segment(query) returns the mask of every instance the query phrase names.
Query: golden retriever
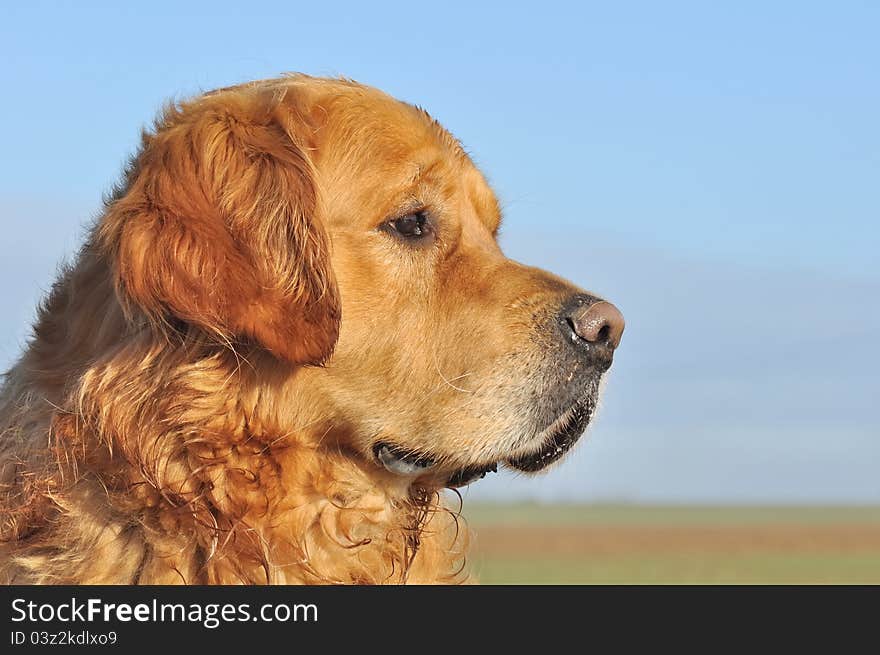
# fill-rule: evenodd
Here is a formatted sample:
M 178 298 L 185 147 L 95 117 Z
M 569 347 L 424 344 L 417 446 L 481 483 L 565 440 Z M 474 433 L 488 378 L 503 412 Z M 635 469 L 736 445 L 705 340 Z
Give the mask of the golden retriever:
M 214 91 L 167 109 L 143 141 L 74 262 L 65 269 L 42 304 L 26 352 L 6 375 L 0 398 L 0 579 L 17 583 L 432 583 L 470 581 L 465 561 L 466 531 L 440 497 L 442 489 L 465 485 L 502 465 L 529 473 L 559 460 L 583 432 L 595 409 L 599 384 L 625 327 L 618 309 L 557 277 L 506 259 L 496 241 L 501 216 L 496 197 L 458 142 L 424 111 L 355 82 L 294 75 Z

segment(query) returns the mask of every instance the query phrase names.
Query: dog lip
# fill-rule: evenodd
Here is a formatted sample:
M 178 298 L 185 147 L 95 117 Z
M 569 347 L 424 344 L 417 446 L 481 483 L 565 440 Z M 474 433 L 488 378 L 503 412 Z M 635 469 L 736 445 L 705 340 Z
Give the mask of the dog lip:
M 388 471 L 399 475 L 410 476 L 418 476 L 430 470 L 434 464 L 434 460 L 427 456 L 409 452 L 386 442 L 379 442 L 373 448 L 373 453 L 375 457 Z
M 471 467 L 459 470 L 449 477 L 446 483 L 446 488 L 457 488 L 465 486 L 483 478 L 490 472 L 495 473 L 498 469 L 497 463 L 494 462 L 488 465 L 477 467 Z
M 373 446 L 373 455 L 384 468 L 394 474 L 413 478 L 425 475 L 432 475 L 435 467 L 435 459 L 427 455 L 414 453 L 386 442 L 379 442 Z M 445 479 L 444 486 L 448 488 L 457 488 L 466 486 L 477 480 L 482 479 L 488 472 L 497 472 L 498 468 L 497 461 L 488 464 L 468 467 L 455 471 Z
M 559 459 L 568 452 L 580 438 L 589 423 L 595 408 L 595 401 L 590 395 L 577 401 L 554 421 L 549 427 L 544 430 L 545 435 L 542 440 L 542 447 L 538 451 L 506 460 L 507 465 L 520 471 L 529 473 L 540 471 Z

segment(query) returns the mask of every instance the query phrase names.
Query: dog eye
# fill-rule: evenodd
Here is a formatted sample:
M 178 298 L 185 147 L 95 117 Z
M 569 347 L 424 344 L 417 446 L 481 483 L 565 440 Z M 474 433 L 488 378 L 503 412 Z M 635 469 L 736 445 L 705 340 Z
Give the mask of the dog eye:
M 420 240 L 432 234 L 432 228 L 425 211 L 414 212 L 390 221 L 387 225 L 396 233 L 402 237 L 413 240 Z

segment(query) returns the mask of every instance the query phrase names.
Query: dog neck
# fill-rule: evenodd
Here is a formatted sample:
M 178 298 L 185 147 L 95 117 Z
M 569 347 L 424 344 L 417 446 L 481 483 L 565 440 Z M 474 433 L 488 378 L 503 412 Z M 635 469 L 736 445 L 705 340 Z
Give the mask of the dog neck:
M 4 416 L 27 418 L 36 451 L 50 433 L 53 461 L 35 462 L 36 470 L 14 472 L 18 480 L 31 479 L 32 485 L 15 487 L 9 501 L 18 508 L 17 520 L 2 538 L 13 548 L 5 575 L 7 581 L 87 583 L 354 583 L 447 582 L 465 580 L 463 555 L 467 540 L 456 513 L 444 508 L 439 494 L 393 476 L 340 447 L 332 429 L 288 397 L 288 408 L 279 413 L 279 400 L 266 392 L 280 371 L 261 360 L 261 354 L 206 346 L 197 340 L 175 344 L 159 338 L 121 310 L 99 261 L 85 257 L 56 284 L 18 370 L 41 371 L 38 377 L 12 374 L 3 392 Z M 52 544 L 65 546 L 50 552 L 39 546 L 51 534 Z M 22 431 L 19 424 L 1 427 Z M 42 435 L 31 427 L 43 424 Z

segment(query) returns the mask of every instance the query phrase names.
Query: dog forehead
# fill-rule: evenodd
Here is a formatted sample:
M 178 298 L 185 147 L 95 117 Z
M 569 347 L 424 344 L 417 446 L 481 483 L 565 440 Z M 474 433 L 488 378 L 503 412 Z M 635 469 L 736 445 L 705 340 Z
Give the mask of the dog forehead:
M 346 94 L 328 98 L 312 109 L 312 116 L 320 114 L 316 128 L 316 161 L 333 160 L 348 167 L 403 167 L 429 164 L 441 159 L 460 164 L 468 159 L 456 140 L 424 111 L 379 92 L 353 96 Z
M 443 196 L 461 195 L 464 201 L 493 233 L 501 221 L 500 207 L 494 192 L 455 136 L 423 108 L 397 99 L 381 90 L 346 79 L 318 78 L 301 75 L 294 75 L 274 80 L 254 83 L 265 88 L 272 87 L 282 100 L 294 103 L 298 112 L 309 124 L 311 131 L 310 155 L 318 172 L 337 198 L 353 201 L 355 196 L 377 208 L 387 203 L 395 203 L 400 192 L 421 184 L 443 187 Z

